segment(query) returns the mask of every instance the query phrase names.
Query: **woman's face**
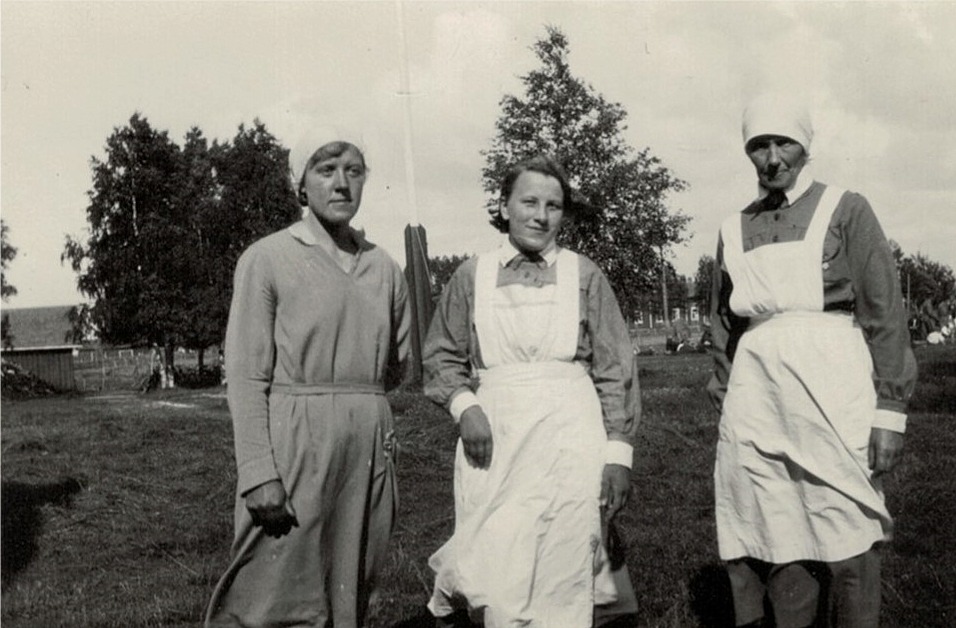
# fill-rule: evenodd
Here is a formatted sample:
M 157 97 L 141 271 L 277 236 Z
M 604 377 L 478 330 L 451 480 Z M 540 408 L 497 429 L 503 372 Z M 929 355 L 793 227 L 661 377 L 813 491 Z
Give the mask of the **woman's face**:
M 307 197 L 309 208 L 321 222 L 338 225 L 348 224 L 357 212 L 361 202 L 362 192 L 366 178 L 366 170 L 362 156 L 355 148 L 349 147 L 338 156 L 317 161 L 305 171 L 302 188 Z
M 519 250 L 529 253 L 538 253 L 546 251 L 552 247 L 564 219 L 564 194 L 560 183 L 557 178 L 533 171 L 526 171 L 521 173 L 515 181 L 510 195 L 501 211 L 501 216 L 509 221 L 508 227 L 510 240 Z
M 792 139 L 782 136 L 764 135 L 753 138 L 747 143 L 746 151 L 756 170 L 760 184 L 767 190 L 786 190 L 794 184 L 800 172 L 807 161 L 807 155 L 802 145 Z

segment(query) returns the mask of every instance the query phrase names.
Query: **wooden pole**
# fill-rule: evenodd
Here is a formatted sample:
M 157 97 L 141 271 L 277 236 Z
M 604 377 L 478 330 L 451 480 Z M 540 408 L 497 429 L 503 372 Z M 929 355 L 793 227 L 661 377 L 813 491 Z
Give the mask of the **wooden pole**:
M 412 316 L 411 340 L 412 350 L 412 377 L 415 382 L 422 382 L 422 349 L 432 315 L 431 280 L 428 265 L 426 229 L 419 225 L 407 225 L 404 232 L 406 257 L 405 277 L 409 287 L 409 298 Z

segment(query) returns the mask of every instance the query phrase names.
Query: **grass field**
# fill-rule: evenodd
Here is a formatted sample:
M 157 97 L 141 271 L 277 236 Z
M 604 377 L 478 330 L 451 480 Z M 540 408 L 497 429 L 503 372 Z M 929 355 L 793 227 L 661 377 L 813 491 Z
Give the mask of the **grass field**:
M 7 627 L 102 626 L 197 626 L 214 583 L 228 561 L 234 480 L 231 428 L 221 388 L 202 391 L 159 391 L 144 395 L 120 393 L 2 402 L 3 560 L 2 624 Z M 644 357 L 641 369 L 645 414 L 638 442 L 632 501 L 618 522 L 628 548 L 628 564 L 641 608 L 638 627 L 724 626 L 728 618 L 727 586 L 716 558 L 711 477 L 717 421 L 702 392 L 711 365 L 703 355 Z M 904 628 L 956 626 L 956 476 L 956 348 L 920 347 L 921 380 L 912 404 L 905 459 L 887 485 L 889 507 L 897 518 L 896 538 L 885 550 L 883 626 Z M 432 584 L 426 558 L 450 535 L 453 523 L 451 476 L 455 431 L 444 415 L 413 390 L 390 394 L 400 424 L 400 516 L 379 598 L 373 604 L 371 624 L 377 627 L 418 626 Z

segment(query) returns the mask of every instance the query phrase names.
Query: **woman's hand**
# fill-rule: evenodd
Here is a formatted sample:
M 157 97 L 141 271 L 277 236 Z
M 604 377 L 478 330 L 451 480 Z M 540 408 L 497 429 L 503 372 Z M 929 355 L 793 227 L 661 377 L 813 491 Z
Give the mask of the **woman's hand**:
M 869 441 L 868 452 L 868 465 L 873 471 L 873 477 L 878 477 L 893 470 L 901 458 L 904 441 L 903 434 L 882 428 L 872 428 Z
M 601 490 L 601 503 L 604 507 L 607 521 L 612 520 L 617 513 L 626 505 L 628 496 L 630 490 L 631 472 L 626 466 L 618 464 L 607 464 L 604 466 Z
M 487 417 L 479 405 L 472 405 L 463 412 L 459 423 L 460 435 L 466 457 L 470 464 L 478 468 L 486 469 L 490 466 L 492 458 L 493 444 L 491 428 Z
M 252 518 L 253 525 L 261 526 L 265 534 L 275 538 L 283 536 L 289 532 L 293 526 L 298 527 L 298 522 L 294 511 L 282 484 L 279 480 L 271 480 L 251 490 L 245 495 L 246 507 Z

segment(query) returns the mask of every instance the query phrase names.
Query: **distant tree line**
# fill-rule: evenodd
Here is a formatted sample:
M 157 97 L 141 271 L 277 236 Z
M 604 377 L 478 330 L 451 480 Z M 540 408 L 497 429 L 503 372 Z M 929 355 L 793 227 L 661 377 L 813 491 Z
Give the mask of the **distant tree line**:
M 890 243 L 893 250 L 904 299 L 907 305 L 911 334 L 914 339 L 924 340 L 930 332 L 938 331 L 956 316 L 956 278 L 952 269 L 931 259 L 920 253 L 907 255 L 897 243 L 891 239 Z

